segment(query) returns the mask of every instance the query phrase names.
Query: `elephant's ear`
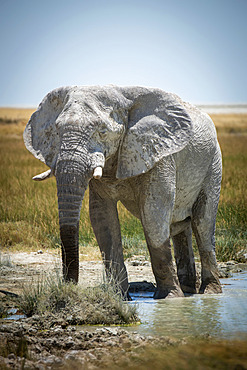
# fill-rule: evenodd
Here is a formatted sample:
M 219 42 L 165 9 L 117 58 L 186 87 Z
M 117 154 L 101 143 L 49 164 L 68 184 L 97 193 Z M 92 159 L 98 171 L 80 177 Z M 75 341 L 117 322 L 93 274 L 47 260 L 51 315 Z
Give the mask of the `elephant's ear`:
M 53 168 L 60 148 L 60 137 L 57 128 L 56 121 L 59 115 L 63 110 L 66 103 L 68 88 L 60 88 L 52 91 L 48 94 L 46 96 L 40 104 L 38 108 L 32 115 L 24 131 L 23 136 L 26 147 L 35 157 L 43 162 L 50 167 Z
M 163 157 L 178 152 L 186 146 L 192 134 L 192 122 L 181 101 L 176 95 L 153 89 L 147 91 L 136 98 L 132 107 L 129 113 L 129 119 L 127 131 L 120 148 L 117 173 L 117 178 L 122 179 L 142 174 L 148 171 Z

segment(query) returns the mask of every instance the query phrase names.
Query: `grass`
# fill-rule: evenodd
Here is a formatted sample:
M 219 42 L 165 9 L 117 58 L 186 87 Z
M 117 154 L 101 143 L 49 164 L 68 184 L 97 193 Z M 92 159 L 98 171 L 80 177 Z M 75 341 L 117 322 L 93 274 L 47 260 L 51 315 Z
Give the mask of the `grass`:
M 126 304 L 122 299 L 119 289 L 115 286 L 109 283 L 105 282 L 99 286 L 91 288 L 83 288 L 82 286 L 71 283 L 65 283 L 58 271 L 56 274 L 52 273 L 42 277 L 36 282 L 24 286 L 21 294 L 17 301 L 18 309 L 29 317 L 36 315 L 41 316 L 40 320 L 41 324 L 48 322 L 47 317 L 50 315 L 55 315 L 56 319 L 61 319 L 72 325 L 94 325 L 129 324 L 137 321 L 138 319 L 135 306 Z
M 31 155 L 26 149 L 23 142 L 22 135 L 26 122 L 33 110 L 27 110 L 0 108 L 0 246 L 1 250 L 24 251 L 57 248 L 60 244 L 57 206 L 56 185 L 54 177 L 44 182 L 35 182 L 31 180 L 32 176 L 44 171 L 48 168 Z M 230 259 L 240 259 L 242 251 L 246 250 L 247 193 L 245 189 L 246 185 L 247 165 L 247 114 L 224 115 L 218 114 L 212 116 L 218 131 L 218 136 L 223 155 L 223 172 L 222 189 L 218 214 L 217 218 L 216 247 L 217 258 L 222 261 Z M 135 254 L 141 254 L 148 255 L 140 222 L 132 216 L 120 203 L 118 206 L 122 232 L 125 258 Z M 80 254 L 82 259 L 99 259 L 100 255 L 90 222 L 88 210 L 88 192 L 86 192 L 82 207 L 80 223 Z
M 243 251 L 247 252 L 247 232 L 246 228 L 247 220 L 247 194 L 246 190 L 247 170 L 247 115 L 243 115 L 239 115 L 239 122 L 236 118 L 236 127 L 241 124 L 241 134 L 237 133 L 231 134 L 222 132 L 218 134 L 219 140 L 221 146 L 223 158 L 223 168 L 222 187 L 216 226 L 216 250 L 218 259 L 225 261 L 232 259 L 242 261 Z M 245 131 L 243 133 L 243 116 L 244 116 L 246 121 Z M 215 120 L 217 125 L 217 116 Z

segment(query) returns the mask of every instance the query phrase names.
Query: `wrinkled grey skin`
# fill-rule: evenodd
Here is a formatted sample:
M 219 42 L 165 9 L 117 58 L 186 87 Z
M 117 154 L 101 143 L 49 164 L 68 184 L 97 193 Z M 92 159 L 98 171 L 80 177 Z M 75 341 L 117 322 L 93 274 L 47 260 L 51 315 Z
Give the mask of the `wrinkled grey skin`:
M 118 283 L 124 295 L 128 298 L 128 279 L 124 263 L 117 205 L 119 199 L 131 213 L 141 220 L 151 258 L 152 267 L 157 286 L 154 298 L 176 297 L 183 296 L 183 292 L 196 293 L 196 275 L 192 244 L 192 229 L 195 235 L 200 254 L 202 270 L 202 281 L 199 293 L 217 293 L 221 292 L 215 255 L 215 222 L 221 185 L 221 154 L 214 125 L 208 115 L 183 101 L 175 95 L 151 88 L 106 86 L 85 87 L 73 86 L 56 89 L 47 95 L 29 121 L 24 132 L 24 139 L 27 149 L 36 157 L 48 165 L 51 170 L 35 177 L 36 180 L 43 180 L 52 174 L 56 176 L 64 278 L 78 282 L 79 264 L 78 241 L 78 228 L 82 198 L 88 185 L 90 190 L 90 218 L 104 261 L 108 276 Z M 177 271 L 173 268 L 170 239 L 173 241 Z M 94 168 L 103 167 L 103 176 L 93 176 Z

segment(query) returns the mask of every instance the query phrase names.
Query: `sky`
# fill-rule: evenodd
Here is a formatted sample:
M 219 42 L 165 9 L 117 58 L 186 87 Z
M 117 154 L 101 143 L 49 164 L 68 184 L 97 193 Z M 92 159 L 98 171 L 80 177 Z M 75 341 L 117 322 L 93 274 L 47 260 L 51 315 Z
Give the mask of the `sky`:
M 112 84 L 124 86 L 135 85 L 157 87 L 177 94 L 187 101 L 198 104 L 247 103 L 247 0 L 22 0 L 0 0 L 0 43 L 1 47 L 0 68 L 0 106 L 36 107 L 47 93 L 57 87 L 71 85 L 103 85 Z

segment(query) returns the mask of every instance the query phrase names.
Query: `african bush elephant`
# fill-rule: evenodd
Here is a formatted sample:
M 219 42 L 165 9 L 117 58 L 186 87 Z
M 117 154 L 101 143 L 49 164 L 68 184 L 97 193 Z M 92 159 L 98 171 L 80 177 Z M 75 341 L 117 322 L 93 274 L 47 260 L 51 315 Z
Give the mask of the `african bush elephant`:
M 78 235 L 81 204 L 86 189 L 89 184 L 90 198 L 89 202 L 91 223 L 104 260 L 106 271 L 119 285 L 124 295 L 128 297 L 128 280 L 123 255 L 117 204 L 119 199 L 131 213 L 141 220 L 150 254 L 152 267 L 157 286 L 154 298 L 161 298 L 182 296 L 184 292 L 196 293 L 196 275 L 192 244 L 192 229 L 195 235 L 200 255 L 202 269 L 200 293 L 221 292 L 215 253 L 215 222 L 221 185 L 221 154 L 214 125 L 209 116 L 188 103 L 184 103 L 178 96 L 158 89 L 140 87 L 94 86 L 90 87 L 72 86 L 55 89 L 46 96 L 30 119 L 24 132 L 24 139 L 27 149 L 37 158 L 51 168 L 42 174 L 35 176 L 33 180 L 44 180 L 53 174 L 56 178 L 58 200 L 60 232 L 62 247 L 63 273 L 66 280 L 78 281 L 79 266 Z M 177 273 L 174 268 L 170 243 L 170 237 L 173 242 Z

